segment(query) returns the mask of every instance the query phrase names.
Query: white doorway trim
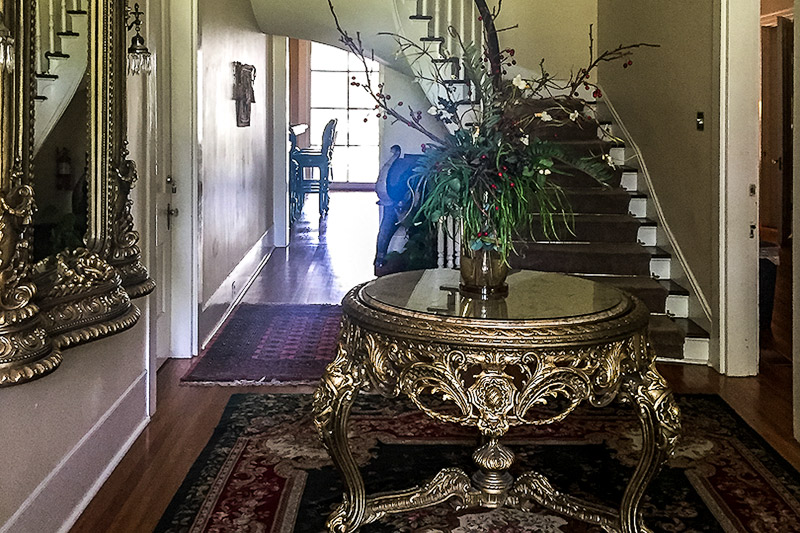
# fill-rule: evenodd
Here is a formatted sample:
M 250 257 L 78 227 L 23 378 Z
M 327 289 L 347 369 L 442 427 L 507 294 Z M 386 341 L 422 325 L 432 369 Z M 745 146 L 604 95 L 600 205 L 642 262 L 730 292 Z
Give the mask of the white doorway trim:
M 289 41 L 288 37 L 278 36 L 272 36 L 269 40 L 271 49 L 270 66 L 270 81 L 271 109 L 270 128 L 273 183 L 273 211 L 274 247 L 285 247 L 289 245 L 289 139 Z
M 756 80 L 760 79 L 760 11 L 758 2 L 741 2 L 737 0 L 720 0 L 720 112 L 719 269 L 719 327 L 718 370 L 725 375 L 734 376 L 756 375 L 758 371 L 758 218 L 756 189 L 750 189 L 757 186 L 760 153 L 758 111 L 760 87 Z
M 172 285 L 171 289 L 172 307 L 172 356 L 187 358 L 197 354 L 198 344 L 198 282 L 199 278 L 198 205 L 198 170 L 197 105 L 198 99 L 197 60 L 198 38 L 198 0 L 172 0 L 170 4 L 170 58 L 171 84 L 170 88 L 171 114 L 172 175 L 177 187 L 177 193 L 172 197 L 180 213 L 174 220 L 172 240 Z

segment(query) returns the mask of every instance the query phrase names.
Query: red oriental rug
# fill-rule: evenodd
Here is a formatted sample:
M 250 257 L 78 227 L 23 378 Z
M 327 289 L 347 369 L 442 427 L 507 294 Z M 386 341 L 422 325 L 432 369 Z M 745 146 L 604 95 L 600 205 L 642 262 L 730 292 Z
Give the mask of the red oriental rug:
M 184 384 L 199 385 L 313 385 L 318 382 L 329 362 L 333 359 L 340 329 L 341 307 L 337 305 L 259 304 L 241 304 L 231 315 L 190 370 L 181 380 Z
M 156 533 L 290 533 L 323 533 L 327 516 L 341 501 L 343 485 L 317 437 L 310 414 L 311 398 L 305 395 L 238 395 L 231 398 L 218 427 L 157 526 Z M 800 476 L 716 396 L 678 396 L 683 416 L 683 436 L 674 456 L 647 489 L 642 508 L 645 524 L 655 532 L 800 532 Z M 514 428 L 503 441 L 517 454 L 516 476 L 523 466 L 546 475 L 555 488 L 596 503 L 616 507 L 637 460 L 642 434 L 628 406 L 613 406 L 605 409 L 580 409 L 560 423 L 542 427 Z M 433 421 L 396 399 L 363 396 L 356 402 L 351 419 L 351 446 L 364 476 L 367 494 L 402 489 L 429 479 L 443 467 L 458 466 L 472 472 L 471 455 L 477 441 L 476 430 Z M 473 509 L 457 511 L 447 503 L 429 509 L 388 516 L 359 530 L 363 533 L 527 533 L 602 533 L 600 529 L 544 509 L 530 511 Z

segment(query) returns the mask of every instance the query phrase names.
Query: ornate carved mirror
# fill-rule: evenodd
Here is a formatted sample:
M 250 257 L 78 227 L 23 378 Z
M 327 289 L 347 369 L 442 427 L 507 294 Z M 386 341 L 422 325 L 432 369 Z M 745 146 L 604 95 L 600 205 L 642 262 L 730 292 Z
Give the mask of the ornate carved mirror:
M 130 300 L 150 293 L 155 285 L 141 262 L 137 233 L 134 229 L 129 193 L 136 180 L 135 164 L 129 160 L 126 145 L 126 5 L 124 0 L 0 0 L 2 20 L 15 44 L 14 70 L 3 69 L 0 81 L 2 113 L 0 180 L 0 386 L 26 382 L 53 371 L 61 361 L 60 350 L 124 330 L 137 322 L 140 312 Z M 70 247 L 58 250 L 58 243 L 70 243 L 69 239 L 49 239 L 57 245 L 52 254 L 34 262 L 36 247 L 34 181 L 34 153 L 46 133 L 35 129 L 49 127 L 56 122 L 45 112 L 37 113 L 49 97 L 63 98 L 71 89 L 52 90 L 49 96 L 40 89 L 43 83 L 59 81 L 58 74 L 42 67 L 42 60 L 68 60 L 62 44 L 54 45 L 55 39 L 74 39 L 80 43 L 74 55 L 86 54 L 85 66 L 71 75 L 66 68 L 62 77 L 78 77 L 69 97 L 77 107 L 77 124 L 66 124 L 73 135 L 86 135 L 77 146 L 85 146 L 85 170 L 76 187 L 65 187 L 70 196 L 85 197 L 84 207 L 74 212 L 75 226 L 85 233 Z M 49 186 L 38 182 L 36 190 Z

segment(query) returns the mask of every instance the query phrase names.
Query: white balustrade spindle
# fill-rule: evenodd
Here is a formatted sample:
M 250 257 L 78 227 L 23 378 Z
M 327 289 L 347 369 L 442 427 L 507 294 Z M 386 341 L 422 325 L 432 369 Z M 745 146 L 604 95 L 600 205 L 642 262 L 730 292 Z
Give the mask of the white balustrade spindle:
M 56 21 L 55 0 L 48 0 L 48 16 L 47 20 L 48 28 L 48 50 L 52 52 L 58 51 L 56 47 L 57 40 L 56 39 Z

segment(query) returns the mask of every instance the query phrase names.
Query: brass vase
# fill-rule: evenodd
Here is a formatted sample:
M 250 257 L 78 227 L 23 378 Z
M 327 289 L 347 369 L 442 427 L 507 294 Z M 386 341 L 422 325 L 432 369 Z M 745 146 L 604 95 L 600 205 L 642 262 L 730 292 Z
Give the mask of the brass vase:
M 492 296 L 500 296 L 508 294 L 508 286 L 505 281 L 508 274 L 508 266 L 502 259 L 498 251 L 489 249 L 472 250 L 468 247 L 463 247 L 460 262 L 460 291 L 464 294 L 479 298 L 488 298 Z

